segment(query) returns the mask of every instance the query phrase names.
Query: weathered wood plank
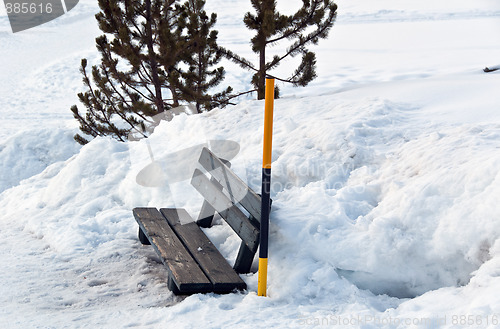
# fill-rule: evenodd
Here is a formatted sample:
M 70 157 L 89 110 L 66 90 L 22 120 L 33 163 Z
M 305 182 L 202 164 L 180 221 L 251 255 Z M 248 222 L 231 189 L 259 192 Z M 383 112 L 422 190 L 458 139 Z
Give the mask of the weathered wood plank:
M 170 279 L 174 281 L 180 293 L 190 293 L 207 292 L 212 291 L 213 286 L 209 280 L 172 229 L 166 220 L 156 208 L 135 208 L 133 211 L 134 216 L 139 225 L 153 246 L 168 270 Z
M 245 243 L 249 249 L 255 252 L 257 249 L 259 241 L 259 230 L 253 224 L 233 202 L 221 191 L 217 187 L 210 183 L 209 179 L 199 170 L 195 168 L 195 171 L 191 183 L 225 220 L 236 233 Z
M 243 242 L 242 242 L 239 249 L 233 268 L 237 273 L 249 273 L 255 257 L 255 252 L 249 249 L 247 245 Z M 250 215 L 249 220 L 255 224 L 253 225 L 260 225 L 256 221 L 254 217 Z
M 251 189 L 227 166 L 207 148 L 203 148 L 198 162 L 210 173 L 229 194 L 231 202 L 236 203 L 240 203 L 260 224 L 261 212 L 261 198 Z
M 195 223 L 185 209 L 163 208 L 160 211 L 183 243 L 200 266 L 203 271 L 212 283 L 214 287 L 214 292 L 219 293 L 227 293 L 236 289 L 241 290 L 246 289 L 246 284 L 233 269 L 208 238 Z

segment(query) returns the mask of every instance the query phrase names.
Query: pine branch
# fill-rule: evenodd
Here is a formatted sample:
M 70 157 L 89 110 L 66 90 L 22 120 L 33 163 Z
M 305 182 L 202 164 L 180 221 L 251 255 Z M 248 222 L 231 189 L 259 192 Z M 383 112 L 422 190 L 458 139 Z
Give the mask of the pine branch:
M 226 103 L 230 105 L 236 105 L 228 102 L 231 101 L 229 100 L 236 98 L 250 93 L 257 92 L 257 89 L 253 89 L 253 90 L 246 91 L 235 95 L 232 95 L 226 99 L 223 103 Z
M 126 122 L 131 128 L 131 130 L 135 130 L 141 134 L 145 137 L 147 137 L 141 131 L 137 129 L 137 123 L 131 122 L 131 120 L 129 120 L 124 112 L 116 108 L 113 101 L 110 97 L 110 95 L 105 94 L 108 99 L 109 100 L 115 114 L 116 114 Z M 122 99 L 122 104 L 126 104 L 129 108 L 133 106 L 134 105 L 129 105 L 127 100 L 117 91 L 112 82 L 112 80 L 110 80 L 108 75 L 107 70 L 103 70 L 107 79 L 109 84 L 117 95 L 119 95 L 120 99 Z
M 77 119 L 81 126 L 83 126 L 86 130 L 90 131 L 92 136 L 94 137 L 99 135 L 99 132 L 86 121 L 80 114 L 76 105 L 71 106 L 71 110 L 73 113 L 74 118 Z
M 300 51 L 304 52 L 303 48 L 307 44 L 311 42 L 315 44 L 319 37 L 324 38 L 326 37 L 328 32 L 332 25 L 327 22 L 324 24 L 319 26 L 317 30 L 309 34 L 305 37 L 300 37 L 298 41 L 297 41 L 288 48 L 286 53 L 279 57 L 275 57 L 272 62 L 268 63 L 266 66 L 266 70 L 270 70 L 274 67 L 280 62 L 289 56 L 293 57 Z M 332 15 L 328 18 L 333 21 L 336 15 L 334 11 L 332 11 Z
M 220 50 L 223 55 L 223 56 L 237 64 L 241 67 L 245 69 L 254 70 L 252 71 L 258 72 L 259 70 L 254 67 L 248 60 L 237 55 L 231 51 L 227 49 L 220 47 Z
M 285 30 L 280 36 L 274 39 L 271 39 L 266 42 L 269 44 L 273 44 L 285 39 L 289 39 L 294 37 L 300 34 L 302 30 L 303 30 L 309 26 L 314 24 L 313 18 L 315 13 L 317 10 L 319 5 L 319 1 L 313 0 L 312 6 L 308 11 L 305 5 L 296 13 L 291 17 L 289 19 L 289 25 L 293 26 L 293 28 Z M 303 17 L 304 13 L 308 13 L 306 17 Z

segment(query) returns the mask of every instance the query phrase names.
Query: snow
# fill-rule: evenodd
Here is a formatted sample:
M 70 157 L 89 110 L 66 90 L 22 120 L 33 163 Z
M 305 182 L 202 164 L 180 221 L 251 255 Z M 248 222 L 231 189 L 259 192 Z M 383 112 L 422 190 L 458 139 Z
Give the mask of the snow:
M 140 245 L 131 209 L 137 206 L 184 207 L 195 218 L 203 199 L 191 188 L 182 163 L 173 160 L 172 155 L 212 141 L 235 141 L 240 149 L 232 161 L 232 169 L 256 191 L 260 190 L 264 102 L 241 98 L 238 105 L 200 115 L 179 115 L 159 126 L 149 140 L 154 160 L 166 171 L 180 173 L 159 186 L 146 187 L 137 183 L 137 174 L 152 161 L 145 141 L 122 143 L 100 137 L 82 148 L 71 139 L 77 128 L 68 107 L 77 103 L 76 93 L 83 89 L 79 67 L 81 57 L 98 60 L 93 39 L 100 34 L 93 17 L 98 9 L 94 1 L 82 0 L 71 12 L 55 21 L 12 35 L 3 7 L 0 12 L 1 65 L 0 72 L 0 229 L 3 237 L 0 246 L 0 326 L 7 328 L 205 328 L 306 327 L 377 328 L 496 328 L 500 319 L 500 208 L 497 203 L 500 196 L 500 94 L 500 71 L 485 73 L 481 69 L 500 64 L 500 3 L 494 0 L 458 1 L 398 1 L 338 0 L 339 16 L 329 38 L 313 48 L 318 54 L 318 78 L 307 88 L 298 89 L 280 85 L 283 97 L 275 102 L 268 298 L 257 297 L 257 273 L 241 275 L 249 290 L 228 295 L 200 294 L 187 297 L 174 296 L 167 288 L 166 271 L 152 247 Z M 212 1 L 206 7 L 218 10 L 221 43 L 249 57 L 248 33 L 240 23 L 250 1 Z M 231 264 L 235 259 L 240 240 L 219 220 L 205 232 Z M 251 74 L 227 64 L 228 84 L 245 91 Z

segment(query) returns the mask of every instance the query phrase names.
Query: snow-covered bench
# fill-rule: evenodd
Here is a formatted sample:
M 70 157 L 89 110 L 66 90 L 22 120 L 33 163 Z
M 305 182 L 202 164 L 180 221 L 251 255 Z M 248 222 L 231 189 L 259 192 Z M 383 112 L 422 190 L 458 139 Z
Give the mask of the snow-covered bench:
M 154 208 L 137 208 L 133 209 L 134 216 L 139 225 L 139 238 L 143 244 L 152 244 L 168 271 L 168 284 L 170 289 L 177 294 L 203 293 L 207 292 L 226 293 L 236 290 L 246 289 L 246 283 L 239 277 L 238 273 L 249 273 L 259 242 L 260 212 L 260 196 L 253 191 L 220 159 L 205 147 L 200 154 L 199 162 L 210 175 L 210 180 L 200 169 L 195 169 L 191 183 L 205 198 L 196 223 L 183 208 L 165 208 L 158 210 Z M 219 214 L 242 240 L 240 248 L 233 269 L 199 227 L 210 227 L 215 211 Z M 240 207 L 244 208 L 248 214 L 244 213 Z

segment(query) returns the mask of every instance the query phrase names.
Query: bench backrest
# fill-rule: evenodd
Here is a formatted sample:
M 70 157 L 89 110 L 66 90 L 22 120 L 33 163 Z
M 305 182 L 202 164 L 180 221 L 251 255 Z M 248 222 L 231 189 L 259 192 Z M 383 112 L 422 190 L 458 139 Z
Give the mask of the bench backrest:
M 191 183 L 205 199 L 198 222 L 203 224 L 200 226 L 209 226 L 215 210 L 223 218 L 242 240 L 241 246 L 236 261 L 234 268 L 237 272 L 242 273 L 249 272 L 256 251 L 259 243 L 259 233 L 261 213 L 261 202 L 260 197 L 251 189 L 220 159 L 207 148 L 203 148 L 199 160 L 199 162 L 202 166 L 210 175 L 210 180 L 201 170 L 196 169 L 192 178 Z M 248 216 L 237 206 L 241 205 L 249 214 Z
M 199 162 L 207 172 L 209 172 L 224 189 L 229 195 L 233 203 L 240 203 L 260 224 L 261 212 L 261 198 L 251 189 L 225 164 L 219 158 L 206 148 L 203 148 L 199 160 Z

